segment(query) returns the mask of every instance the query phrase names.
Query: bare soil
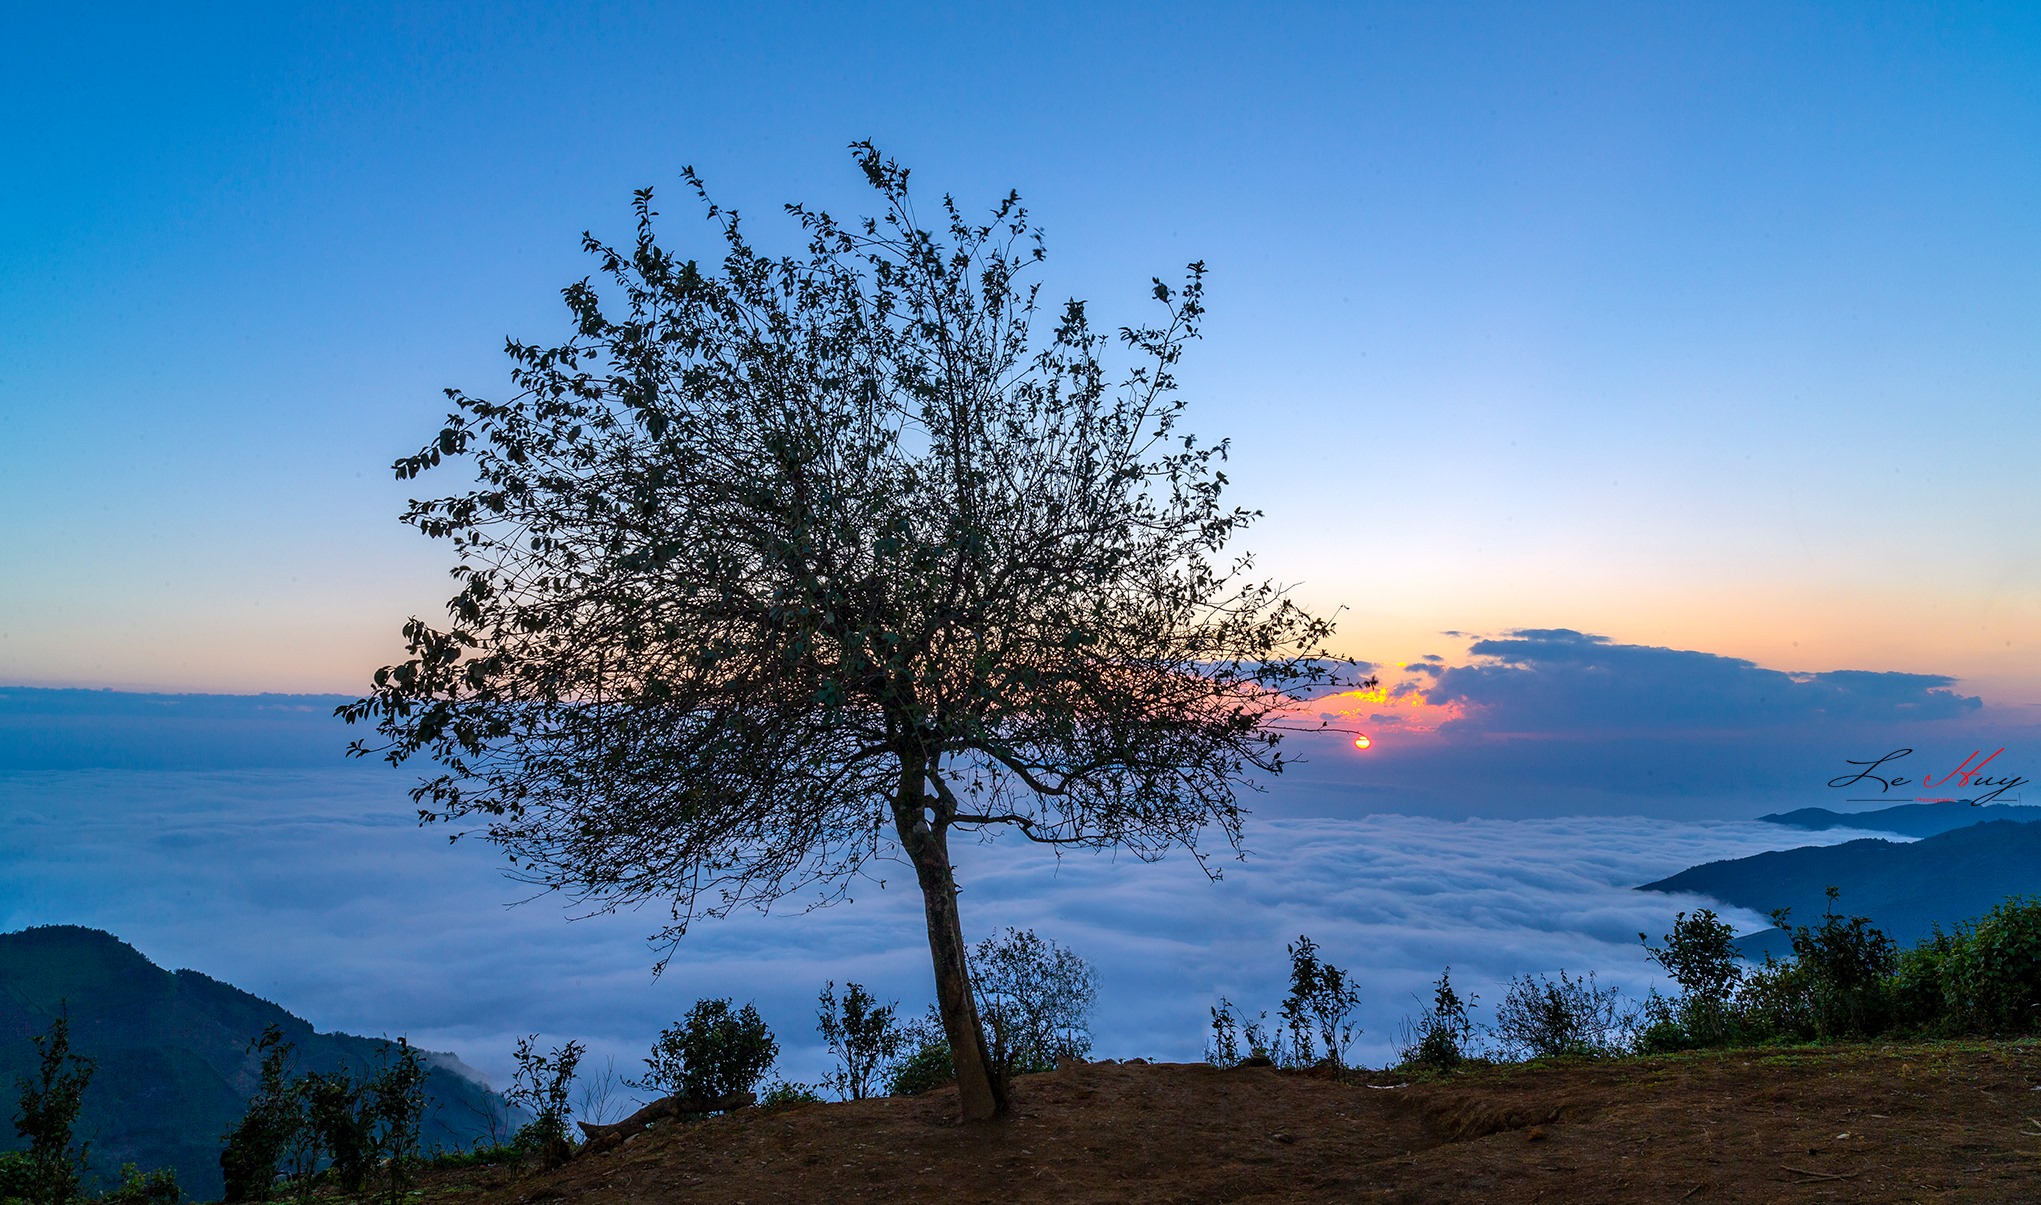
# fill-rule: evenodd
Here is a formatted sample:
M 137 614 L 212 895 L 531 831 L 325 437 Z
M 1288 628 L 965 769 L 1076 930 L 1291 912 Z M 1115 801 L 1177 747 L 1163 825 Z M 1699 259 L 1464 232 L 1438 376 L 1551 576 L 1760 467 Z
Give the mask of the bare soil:
M 473 1169 L 426 1184 L 428 1197 L 518 1205 L 635 1203 L 785 1205 L 807 1202 L 1764 1202 L 2041 1202 L 2041 1045 L 2017 1042 L 1746 1050 L 1613 1061 L 1484 1067 L 1420 1082 L 1190 1065 L 1090 1064 L 1017 1080 L 1011 1117 L 989 1125 L 958 1125 L 953 1089 L 916 1097 L 742 1111 L 703 1122 L 666 1124 L 546 1174 Z

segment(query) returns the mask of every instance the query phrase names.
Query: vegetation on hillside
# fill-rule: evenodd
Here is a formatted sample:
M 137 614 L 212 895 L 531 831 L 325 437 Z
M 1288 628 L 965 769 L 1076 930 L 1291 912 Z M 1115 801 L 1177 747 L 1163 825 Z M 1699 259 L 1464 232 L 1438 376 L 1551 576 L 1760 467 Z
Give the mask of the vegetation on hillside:
M 1647 1000 L 1637 1028 L 1635 1048 L 1645 1053 L 1711 1046 L 1899 1036 L 1922 1038 L 2020 1036 L 2041 1031 L 2041 900 L 2018 896 L 2005 899 L 1987 914 L 1903 948 L 1864 917 L 1837 912 L 1838 890 L 1830 887 L 1824 915 L 1813 925 L 1794 925 L 1785 909 L 1775 913 L 1775 923 L 1788 935 L 1793 955 L 1745 968 L 1736 957 L 1729 928 L 1707 910 L 1680 915 L 1662 946 L 1649 949 L 1679 987 L 1677 995 Z
M 2012 895 L 2041 895 L 2041 823 L 1989 818 L 1997 809 L 1920 805 L 1942 809 L 1928 818 L 1943 823 L 1962 818 L 1985 819 L 1914 841 L 1893 841 L 1868 837 L 1835 844 L 1773 851 L 1700 865 L 1643 886 L 1643 890 L 1699 895 L 1765 915 L 1784 907 L 1801 917 L 1817 916 L 1825 907 L 1825 888 L 1837 884 L 1846 885 L 1853 913 L 1867 916 L 1895 941 L 1909 945 L 1930 936 L 1936 924 L 1981 915 Z M 1789 932 L 1775 930 L 1746 936 L 1738 941 L 1747 956 L 1790 953 Z

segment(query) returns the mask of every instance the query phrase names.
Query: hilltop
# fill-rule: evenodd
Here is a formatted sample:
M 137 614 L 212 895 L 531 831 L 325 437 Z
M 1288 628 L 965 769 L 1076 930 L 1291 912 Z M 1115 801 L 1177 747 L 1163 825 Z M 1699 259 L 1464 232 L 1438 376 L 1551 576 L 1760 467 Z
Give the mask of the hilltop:
M 240 1118 L 256 1085 L 257 1058 L 248 1051 L 249 1041 L 273 1023 L 296 1045 L 299 1069 L 327 1071 L 373 1067 L 381 1057 L 380 1041 L 339 1033 L 317 1033 L 309 1022 L 270 1002 L 193 970 L 166 971 L 110 933 L 76 926 L 46 926 L 0 935 L 0 1083 L 11 1116 L 15 1078 L 32 1072 L 35 1053 L 30 1037 L 45 1032 L 61 1007 L 69 1011 L 74 1052 L 97 1060 L 97 1071 L 85 1094 L 77 1136 L 90 1142 L 94 1172 L 111 1177 L 125 1161 L 147 1168 L 172 1167 L 186 1191 L 202 1200 L 220 1195 L 220 1137 Z M 503 1116 L 502 1099 L 465 1073 L 453 1055 L 423 1052 L 429 1066 L 423 1146 L 465 1150 L 486 1132 L 488 1115 Z M 18 1146 L 10 1127 L 0 1133 L 0 1150 Z
M 739 1111 L 710 1121 L 657 1127 L 610 1151 L 581 1156 L 555 1172 L 466 1167 L 427 1172 L 421 1201 L 486 1205 L 793 1205 L 840 1201 L 1036 1203 L 1103 1202 L 1539 1202 L 1569 1203 L 2019 1200 L 2031 1193 L 2037 1148 L 2031 1091 L 2041 1073 L 2041 1048 L 2025 1042 L 1720 1051 L 1648 1058 L 1482 1067 L 1422 1083 L 1384 1075 L 1342 1083 L 1319 1073 L 1197 1065 L 1087 1064 L 1015 1081 L 1013 1115 L 992 1124 L 959 1127 L 953 1088 L 922 1096 Z

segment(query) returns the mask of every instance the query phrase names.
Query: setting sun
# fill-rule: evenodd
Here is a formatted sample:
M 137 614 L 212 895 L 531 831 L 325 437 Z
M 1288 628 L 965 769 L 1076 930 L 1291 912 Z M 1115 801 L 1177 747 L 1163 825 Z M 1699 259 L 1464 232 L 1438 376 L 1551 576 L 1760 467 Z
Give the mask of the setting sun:
M 1357 735 L 1353 742 L 1354 746 L 1358 749 L 1368 749 L 1372 743 L 1370 738 L 1365 735 Z

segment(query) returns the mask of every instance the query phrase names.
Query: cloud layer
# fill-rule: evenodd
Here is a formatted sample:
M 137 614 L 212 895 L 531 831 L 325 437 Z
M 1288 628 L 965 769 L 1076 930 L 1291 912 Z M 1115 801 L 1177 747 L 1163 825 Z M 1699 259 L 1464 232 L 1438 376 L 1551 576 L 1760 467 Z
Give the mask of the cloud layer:
M 508 908 L 521 888 L 497 875 L 491 849 L 415 827 L 401 776 L 366 765 L 317 772 L 20 772 L 0 776 L 0 928 L 61 921 L 109 928 L 167 967 L 190 966 L 274 999 L 323 1028 L 399 1033 L 460 1055 L 502 1081 L 512 1040 L 526 1031 L 582 1040 L 631 1069 L 656 1031 L 702 994 L 754 998 L 783 1041 L 786 1074 L 816 1079 L 827 1062 L 813 1031 L 813 997 L 824 981 L 855 979 L 916 1009 L 929 997 L 927 956 L 910 872 L 863 885 L 846 906 L 705 924 L 686 938 L 665 978 L 651 979 L 653 915 L 601 916 L 570 922 L 553 901 Z M 1035 846 L 979 845 L 959 849 L 963 915 L 974 938 L 1008 925 L 1035 929 L 1078 950 L 1102 969 L 1099 1051 L 1113 1057 L 1199 1058 L 1210 1004 L 1222 994 L 1251 1009 L 1273 1008 L 1284 990 L 1283 943 L 1305 932 L 1361 977 L 1365 1058 L 1388 1058 L 1399 1023 L 1443 966 L 1491 1005 L 1501 981 L 1520 972 L 1592 968 L 1636 994 L 1655 981 L 1635 939 L 1699 902 L 1630 890 L 1695 863 L 1855 834 L 1807 834 L 1746 822 L 1687 823 L 1637 818 L 1449 821 L 1396 815 L 1308 816 L 1310 794 L 1271 797 L 1293 816 L 1250 823 L 1247 861 L 1225 863 L 1218 883 L 1182 857 L 1151 865 L 1103 856 L 1053 857 Z
M 1363 980 L 1363 1057 L 1382 1061 L 1442 966 L 1490 1007 L 1511 975 L 1592 968 L 1635 995 L 1655 981 L 1635 938 L 1699 902 L 1629 890 L 1701 862 L 1843 838 L 1750 823 L 1763 810 L 1844 804 L 1827 784 L 1854 759 L 1914 745 L 1919 769 L 1947 771 L 1996 723 L 1940 676 L 1861 673 L 1788 674 L 1709 654 L 1632 646 L 1552 629 L 1477 642 L 1469 665 L 1427 662 L 1403 695 L 1326 702 L 1345 723 L 1386 724 L 1366 754 L 1339 735 L 1295 738 L 1308 760 L 1247 804 L 1249 857 L 1214 882 L 1181 856 L 1153 866 L 1085 854 L 1057 860 L 1036 846 L 966 846 L 959 851 L 963 915 L 973 937 L 1028 926 L 1075 948 L 1102 968 L 1099 1050 L 1108 1056 L 1199 1057 L 1211 1002 L 1223 994 L 1248 1009 L 1273 1008 L 1284 990 L 1284 943 L 1307 933 Z M 784 1043 L 786 1074 L 813 1080 L 826 1068 L 812 1017 L 821 983 L 855 979 L 915 1010 L 927 999 L 929 975 L 920 910 L 905 866 L 858 886 L 851 904 L 801 915 L 798 908 L 698 926 L 659 981 L 645 940 L 662 915 L 593 916 L 570 923 L 556 899 L 510 908 L 522 889 L 499 876 L 493 850 L 416 827 L 406 773 L 338 758 L 348 736 L 325 697 L 118 696 L 101 692 L 0 690 L 0 927 L 64 921 L 109 928 L 167 966 L 190 966 L 273 998 L 324 1028 L 406 1033 L 430 1046 L 453 1049 L 500 1080 L 518 1034 L 580 1039 L 630 1071 L 655 1032 L 703 994 L 755 998 Z M 2005 769 L 2033 777 L 2031 730 L 2001 725 Z

